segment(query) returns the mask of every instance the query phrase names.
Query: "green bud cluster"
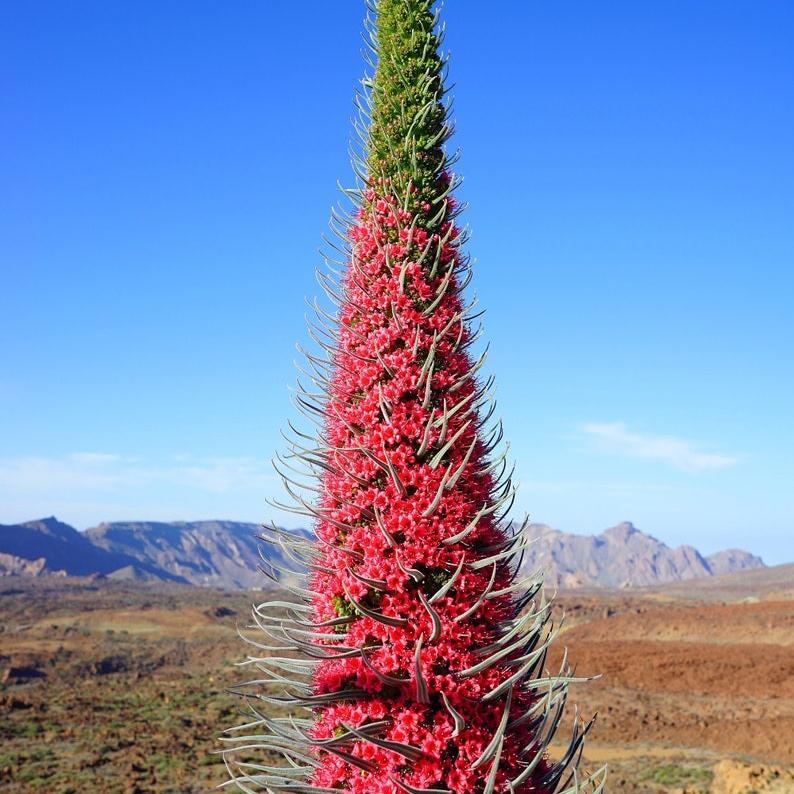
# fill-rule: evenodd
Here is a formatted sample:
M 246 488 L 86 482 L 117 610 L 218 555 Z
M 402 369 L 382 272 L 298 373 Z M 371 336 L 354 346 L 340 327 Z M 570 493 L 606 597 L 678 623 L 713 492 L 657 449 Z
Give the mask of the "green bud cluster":
M 378 193 L 390 193 L 407 198 L 407 209 L 415 213 L 426 203 L 435 209 L 447 190 L 443 144 L 449 134 L 444 103 L 443 69 L 444 61 L 438 52 L 440 41 L 436 31 L 436 16 L 431 9 L 431 0 L 377 0 L 375 32 L 379 56 L 374 76 L 367 81 L 370 91 L 370 127 L 367 148 L 367 167 L 370 183 Z

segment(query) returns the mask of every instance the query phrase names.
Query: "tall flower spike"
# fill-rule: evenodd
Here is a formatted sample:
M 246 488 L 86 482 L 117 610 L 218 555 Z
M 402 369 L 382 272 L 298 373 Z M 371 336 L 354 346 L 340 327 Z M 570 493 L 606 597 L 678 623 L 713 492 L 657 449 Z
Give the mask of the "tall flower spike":
M 491 425 L 490 385 L 476 379 L 485 357 L 471 358 L 473 306 L 464 306 L 462 291 L 470 276 L 453 190 L 456 184 L 444 146 L 450 134 L 439 24 L 430 0 L 375 0 L 367 19 L 365 39 L 377 62 L 356 100 L 363 146 L 352 158 L 361 184 L 345 193 L 355 201 L 349 219 L 335 213 L 331 227 L 341 242 L 332 245 L 344 257 L 339 277 L 322 275 L 319 284 L 337 306 L 335 315 L 319 307 L 311 335 L 326 356 L 309 354 L 306 375 L 320 393 L 297 390 L 296 405 L 319 429 L 316 435 L 299 430 L 276 467 L 294 504 L 289 508 L 314 522 L 315 540 L 271 526 L 262 533 L 275 552 L 264 556 L 263 569 L 296 599 L 268 601 L 255 607 L 250 665 L 259 672 L 239 689 L 252 713 L 246 724 L 227 732 L 224 755 L 232 784 L 242 791 L 379 794 L 471 794 L 603 791 L 604 773 L 582 777 L 576 768 L 588 726 L 575 719 L 569 747 L 556 763 L 547 754 L 574 677 L 565 661 L 556 675 L 545 669 L 547 648 L 554 636 L 539 581 L 518 580 L 518 569 L 528 538 L 505 517 L 515 496 L 504 452 L 498 453 L 502 425 Z M 261 713 L 271 705 L 286 717 Z

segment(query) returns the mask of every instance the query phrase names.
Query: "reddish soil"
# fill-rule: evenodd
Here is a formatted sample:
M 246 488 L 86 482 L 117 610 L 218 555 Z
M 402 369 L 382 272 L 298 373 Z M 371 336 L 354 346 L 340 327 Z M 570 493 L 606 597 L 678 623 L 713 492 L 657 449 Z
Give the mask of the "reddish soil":
M 219 757 L 209 753 L 218 747 L 217 731 L 236 723 L 237 702 L 222 690 L 241 677 L 234 665 L 245 653 L 234 623 L 244 624 L 253 593 L 226 594 L 204 589 L 78 581 L 0 579 L 0 752 L 0 790 L 7 792 L 153 792 L 191 793 L 210 790 L 225 779 Z M 777 569 L 767 582 L 761 572 L 752 572 L 744 588 L 741 576 L 639 592 L 568 591 L 558 597 L 556 613 L 566 612 L 565 626 L 549 663 L 552 670 L 566 645 L 579 674 L 601 677 L 573 688 L 571 697 L 585 717 L 599 712 L 584 755 L 589 770 L 610 763 L 609 794 L 793 794 L 794 782 L 794 584 Z M 559 752 L 565 740 L 561 731 L 553 750 Z
M 598 720 L 591 733 L 589 755 L 595 763 L 610 759 L 621 791 L 670 791 L 643 778 L 639 766 L 665 768 L 653 758 L 678 759 L 679 763 L 712 766 L 715 760 L 734 758 L 788 767 L 794 764 L 794 601 L 774 597 L 730 602 L 672 601 L 656 591 L 629 596 L 624 593 L 583 596 L 565 592 L 558 603 L 571 616 L 571 627 L 562 633 L 558 646 L 567 645 L 578 674 L 601 676 L 577 688 L 573 696 L 586 716 L 598 711 Z M 696 787 L 691 791 L 710 791 L 705 782 Z M 715 779 L 714 791 L 726 788 Z M 692 587 L 692 596 L 698 597 L 697 587 Z M 554 650 L 558 660 L 562 648 Z

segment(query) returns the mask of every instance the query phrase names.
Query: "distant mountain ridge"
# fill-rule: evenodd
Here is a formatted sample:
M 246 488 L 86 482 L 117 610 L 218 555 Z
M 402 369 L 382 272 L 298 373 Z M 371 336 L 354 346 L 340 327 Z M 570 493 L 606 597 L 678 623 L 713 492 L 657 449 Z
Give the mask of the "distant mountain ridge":
M 527 572 L 538 569 L 545 569 L 547 585 L 562 588 L 572 588 L 585 586 L 614 588 L 648 586 L 713 576 L 766 567 L 761 558 L 743 550 L 731 549 L 704 556 L 689 544 L 673 548 L 639 530 L 630 522 L 623 522 L 597 535 L 579 535 L 562 532 L 540 523 L 530 526 L 530 534 L 537 539 L 528 548 L 521 568 Z
M 94 574 L 109 574 L 118 569 L 131 565 L 139 565 L 143 572 L 160 579 L 179 581 L 170 571 L 153 567 L 149 561 L 136 559 L 117 550 L 98 547 L 86 534 L 52 517 L 14 525 L 0 525 L 0 575 L 13 572 L 37 575 L 55 573 L 83 576 Z
M 252 523 L 225 521 L 169 522 L 107 522 L 82 533 L 53 517 L 16 525 L 0 525 L 0 575 L 101 574 L 122 581 L 171 581 L 194 585 L 236 589 L 267 587 L 268 581 L 259 568 L 262 553 L 277 563 L 283 562 L 279 552 L 256 539 L 261 527 Z M 703 557 L 693 546 L 669 547 L 625 521 L 595 536 L 566 533 L 542 524 L 533 524 L 530 533 L 537 539 L 528 548 L 521 569 L 527 573 L 540 569 L 545 570 L 547 584 L 554 587 L 639 587 L 701 578 L 766 567 L 760 557 L 734 548 Z M 294 530 L 307 535 L 308 530 Z
M 110 552 L 121 552 L 144 564 L 149 563 L 195 585 L 245 589 L 265 586 L 268 580 L 258 567 L 261 563 L 259 549 L 265 545 L 256 539 L 261 529 L 258 524 L 227 521 L 200 521 L 196 522 L 121 522 L 105 523 L 85 531 L 86 537 L 98 547 Z

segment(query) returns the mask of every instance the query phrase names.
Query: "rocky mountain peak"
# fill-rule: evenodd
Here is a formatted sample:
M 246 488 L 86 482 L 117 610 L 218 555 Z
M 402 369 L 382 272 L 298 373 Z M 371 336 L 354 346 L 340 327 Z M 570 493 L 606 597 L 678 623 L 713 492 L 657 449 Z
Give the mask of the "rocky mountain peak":
M 16 525 L 0 526 L 0 575 L 47 575 L 58 570 L 73 575 L 103 574 L 115 579 L 145 581 L 156 579 L 223 588 L 263 588 L 270 584 L 260 569 L 260 550 L 277 565 L 293 568 L 275 549 L 259 544 L 259 524 L 218 520 L 190 522 L 149 522 L 143 521 L 103 523 L 82 533 L 52 517 Z M 743 550 L 730 549 L 704 557 L 692 546 L 684 545 L 672 549 L 626 520 L 596 535 L 579 535 L 561 531 L 542 524 L 534 524 L 529 528 L 536 541 L 528 547 L 523 565 L 524 572 L 546 571 L 546 583 L 553 587 L 637 587 L 698 578 L 764 567 L 762 559 Z M 309 536 L 308 530 L 294 530 Z

